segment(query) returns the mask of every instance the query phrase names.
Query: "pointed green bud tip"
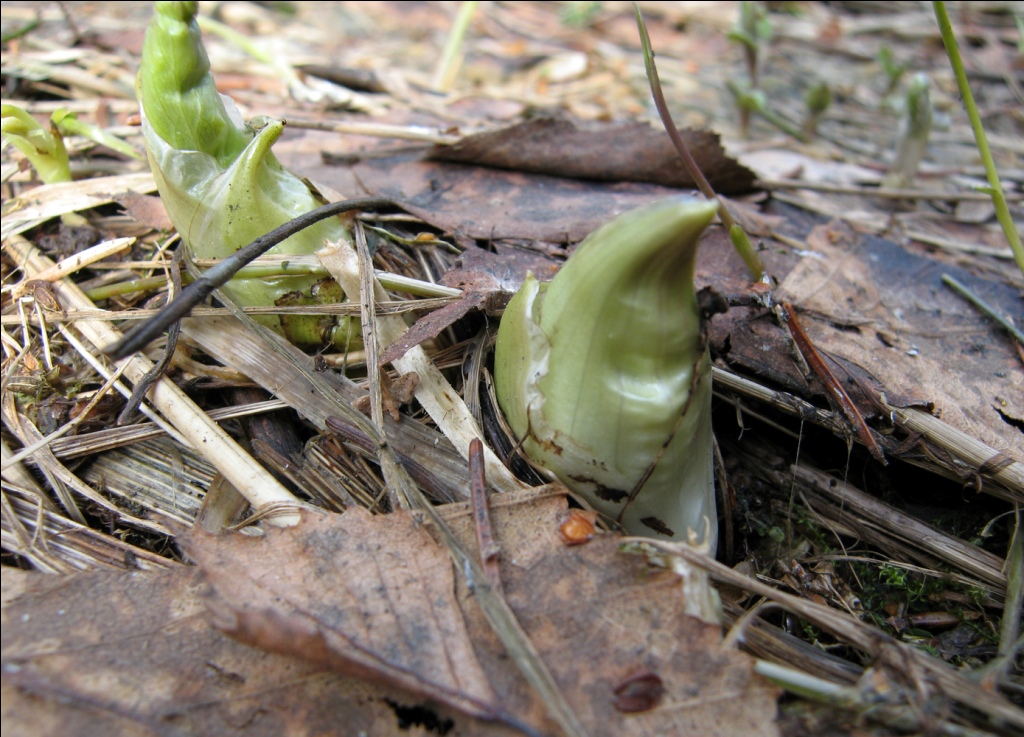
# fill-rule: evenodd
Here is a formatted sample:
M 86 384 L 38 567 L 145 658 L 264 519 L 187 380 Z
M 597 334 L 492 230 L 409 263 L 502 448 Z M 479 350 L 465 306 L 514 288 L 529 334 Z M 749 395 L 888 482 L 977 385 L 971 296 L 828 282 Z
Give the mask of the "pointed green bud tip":
M 718 203 L 676 196 L 624 213 L 587 237 L 550 283 L 541 284 L 531 274 L 506 309 L 498 333 L 495 358 L 495 386 L 500 406 L 530 459 L 550 471 L 602 513 L 620 522 L 628 534 L 685 540 L 690 529 L 702 535 L 707 517 L 714 537 L 717 526 L 714 497 L 710 411 L 711 367 L 693 280 L 699 238 L 717 212 Z

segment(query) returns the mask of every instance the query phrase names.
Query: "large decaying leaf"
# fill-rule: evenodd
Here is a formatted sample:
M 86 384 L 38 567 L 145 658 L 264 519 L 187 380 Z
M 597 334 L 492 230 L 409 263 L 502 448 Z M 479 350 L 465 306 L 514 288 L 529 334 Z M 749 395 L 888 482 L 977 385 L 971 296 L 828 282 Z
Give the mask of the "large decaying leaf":
M 500 719 L 509 714 L 546 732 L 554 730 L 539 701 L 510 663 L 460 576 L 455 577 L 445 551 L 405 513 L 373 518 L 358 510 L 338 518 L 309 519 L 301 527 L 255 540 L 238 536 L 194 538 L 189 546 L 217 593 L 215 608 L 220 626 L 253 645 L 295 655 L 350 672 L 373 670 L 376 678 L 474 714 Z M 502 578 L 509 601 L 574 709 L 592 734 L 663 734 L 698 728 L 703 734 L 771 734 L 774 691 L 752 676 L 749 659 L 736 652 L 719 650 L 720 630 L 682 614 L 681 590 L 672 574 L 654 574 L 639 560 L 619 553 L 617 537 L 605 536 L 581 548 L 566 548 L 557 534 L 565 509 L 564 498 L 534 499 L 529 503 L 508 508 L 509 498 L 496 510 L 496 532 L 503 551 Z M 665 692 L 645 713 L 625 715 L 616 706 L 616 689 L 640 673 L 660 683 Z M 451 504 L 445 511 L 467 542 L 473 537 L 467 508 Z M 752 704 L 751 710 L 734 710 L 724 719 L 719 703 L 742 696 Z
M 233 637 L 268 650 L 294 655 L 333 669 L 392 683 L 481 717 L 497 717 L 496 699 L 478 662 L 455 598 L 454 575 L 448 555 L 405 513 L 377 519 L 361 508 L 353 508 L 340 519 L 326 516 L 307 517 L 298 534 L 260 539 L 241 536 L 195 537 L 187 548 L 204 569 L 218 596 L 213 606 L 218 626 Z
M 284 657 L 231 641 L 209 626 L 200 579 L 189 569 L 161 575 L 95 574 L 62 579 L 5 572 L 2 642 L 4 725 L 33 727 L 36 734 L 86 735 L 185 734 L 418 734 L 400 727 L 417 706 L 417 718 L 445 725 L 449 735 L 510 735 L 508 726 L 469 719 L 442 704 L 473 712 L 488 704 L 545 734 L 557 734 L 541 703 L 509 661 L 462 578 L 426 529 L 405 513 L 374 517 L 349 511 L 345 515 L 308 517 L 302 526 L 253 538 L 236 533 L 219 537 L 195 536 L 188 545 L 214 589 L 215 621 L 267 649 L 290 650 L 297 657 Z M 563 497 L 539 498 L 532 491 L 499 496 L 493 502 L 495 533 L 501 548 L 501 576 L 508 601 L 590 735 L 773 735 L 776 691 L 753 674 L 750 658 L 722 646 L 719 628 L 684 615 L 681 590 L 674 575 L 651 569 L 639 557 L 620 553 L 618 537 L 602 534 L 583 546 L 565 547 L 557 530 L 567 511 Z M 447 505 L 445 514 L 465 546 L 474 538 L 467 505 Z M 45 706 L 47 721 L 34 721 Z
M 259 737 L 329 734 L 389 735 L 399 733 L 400 715 L 418 706 L 416 699 L 398 690 L 328 672 L 313 664 L 260 651 L 232 640 L 209 626 L 200 573 L 196 568 L 180 568 L 162 575 L 93 573 L 62 577 L 5 569 L 3 578 L 2 643 L 2 717 L 4 734 L 113 737 L 168 735 L 209 735 Z M 411 736 L 428 733 L 414 729 L 400 733 Z

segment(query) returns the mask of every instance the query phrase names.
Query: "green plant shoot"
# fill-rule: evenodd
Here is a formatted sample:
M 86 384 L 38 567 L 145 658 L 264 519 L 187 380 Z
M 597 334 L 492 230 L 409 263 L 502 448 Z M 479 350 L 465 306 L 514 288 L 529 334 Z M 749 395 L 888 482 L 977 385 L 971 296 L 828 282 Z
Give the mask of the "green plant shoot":
M 300 179 L 283 168 L 270 150 L 284 129 L 284 122 L 264 118 L 245 125 L 231 100 L 217 93 L 196 17 L 196 2 L 157 2 L 156 13 L 145 37 L 142 62 L 136 85 L 141 107 L 147 151 L 164 205 L 193 258 L 223 258 L 267 232 L 323 204 Z M 234 279 L 222 289 L 243 307 L 301 303 L 318 279 L 305 275 L 270 278 Z M 269 252 L 280 254 L 312 254 L 328 240 L 351 239 L 347 229 L 338 218 L 316 224 L 285 240 Z M 291 330 L 276 317 L 264 316 L 259 319 L 299 343 L 319 345 L 333 341 L 343 346 L 360 331 L 344 320 L 336 328 Z
M 45 129 L 34 117 L 18 106 L 4 103 L 0 108 L 2 114 L 0 125 L 5 143 L 9 141 L 28 159 L 44 183 L 49 184 L 72 181 L 68 155 L 61 134 L 54 124 L 50 130 Z
M 620 215 L 586 238 L 550 283 L 541 284 L 531 274 L 506 309 L 498 333 L 495 358 L 495 385 L 499 403 L 529 459 L 549 470 L 606 516 L 618 520 L 629 534 L 686 540 L 689 529 L 703 537 L 707 528 L 714 531 L 706 542 L 714 551 L 717 530 L 712 463 L 711 400 L 711 367 L 693 279 L 698 239 L 717 211 L 718 203 L 677 196 Z

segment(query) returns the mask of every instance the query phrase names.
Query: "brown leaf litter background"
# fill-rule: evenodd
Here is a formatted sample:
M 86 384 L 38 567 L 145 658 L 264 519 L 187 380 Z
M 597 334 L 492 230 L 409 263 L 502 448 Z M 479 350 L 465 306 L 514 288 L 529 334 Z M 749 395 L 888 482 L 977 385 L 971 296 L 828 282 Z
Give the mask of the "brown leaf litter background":
M 744 623 L 724 644 L 719 630 L 683 615 L 672 577 L 600 534 L 591 543 L 568 548 L 558 536 L 566 502 L 542 490 L 491 496 L 505 597 L 591 734 L 888 734 L 953 728 L 1012 734 L 1024 724 L 1012 630 L 1020 616 L 1020 559 L 1009 546 L 1024 501 L 1024 369 L 1021 348 L 956 296 L 940 279 L 954 275 L 1019 326 L 1024 322 L 1021 279 L 979 187 L 977 154 L 929 8 L 918 3 L 774 3 L 768 61 L 761 75 L 770 106 L 798 122 L 805 88 L 818 79 L 830 81 L 834 101 L 810 143 L 801 144 L 756 117 L 745 140 L 724 82 L 743 73 L 742 49 L 727 40 L 737 3 L 642 3 L 674 119 L 760 249 L 794 315 L 865 419 L 890 465 L 869 459 L 831 392 L 795 358 L 792 341 L 776 317 L 755 301 L 747 273 L 719 227 L 705 236 L 697 278 L 737 303 L 710 323 L 725 512 L 719 575 L 727 629 Z M 148 422 L 114 428 L 121 401 L 107 396 L 76 431 L 3 471 L 2 709 L 5 734 L 511 734 L 515 719 L 545 735 L 558 730 L 493 634 L 462 571 L 434 540 L 436 531 L 416 514 L 369 515 L 387 507 L 375 440 L 341 411 L 367 398 L 367 386 L 333 370 L 350 363 L 350 355 L 304 355 L 260 336 L 217 308 L 202 308 L 182 326 L 195 354 L 172 373 L 204 406 L 202 413 L 223 420 L 239 410 L 267 412 L 270 406 L 220 406 L 242 383 L 271 391 L 277 415 L 292 418 L 293 450 L 273 451 L 252 435 L 251 450 L 303 497 L 331 511 L 306 513 L 301 527 L 260 536 L 182 530 L 246 513 L 247 503 L 206 459 Z M 275 153 L 332 198 L 384 194 L 422 221 L 374 222 L 414 240 L 420 230 L 452 245 L 402 248 L 378 239 L 376 267 L 458 288 L 425 310 L 407 310 L 416 326 L 383 354 L 389 360 L 424 345 L 487 417 L 486 329 L 529 270 L 545 280 L 556 272 L 575 242 L 617 213 L 689 187 L 652 111 L 631 6 L 621 2 L 480 4 L 464 43 L 464 62 L 450 91 L 439 91 L 433 74 L 459 5 L 451 3 L 296 3 L 294 17 L 245 1 L 202 6 L 300 72 L 291 89 L 278 68 L 204 33 L 218 86 L 246 115 L 279 115 L 290 122 Z M 7 286 L 22 276 L 9 254 L 42 247 L 55 259 L 109 238 L 139 238 L 131 250 L 63 281 L 88 286 L 163 272 L 154 255 L 170 234 L 147 167 L 70 138 L 76 182 L 37 188 L 21 159 L 4 151 L 4 461 L 9 451 L 55 430 L 83 407 L 98 380 L 45 311 L 62 374 L 50 372 L 34 326 L 24 328 Z M 140 145 L 132 87 L 149 3 L 3 3 L 3 33 L 42 21 L 4 46 L 5 103 L 10 95 L 42 121 L 59 105 Z M 972 2 L 949 5 L 1012 211 L 1019 221 L 1024 165 L 1014 3 Z M 383 426 L 389 447 L 473 551 L 466 461 L 413 404 Z M 880 188 L 894 145 L 901 91 L 914 70 L 929 73 L 937 120 L 912 196 Z M 752 657 L 785 664 L 847 690 L 851 710 L 788 699 L 751 673 Z M 789 594 L 822 609 L 748 612 L 762 600 Z M 878 54 L 884 47 L 908 68 L 890 95 Z M 144 306 L 136 295 L 107 298 L 93 318 Z M 92 229 L 57 231 L 54 218 L 83 210 Z M 312 102 L 320 78 L 347 82 Z M 416 140 L 364 134 L 388 125 Z M 23 359 L 14 358 L 24 336 L 36 337 Z M 227 512 L 212 512 L 210 500 L 227 499 Z

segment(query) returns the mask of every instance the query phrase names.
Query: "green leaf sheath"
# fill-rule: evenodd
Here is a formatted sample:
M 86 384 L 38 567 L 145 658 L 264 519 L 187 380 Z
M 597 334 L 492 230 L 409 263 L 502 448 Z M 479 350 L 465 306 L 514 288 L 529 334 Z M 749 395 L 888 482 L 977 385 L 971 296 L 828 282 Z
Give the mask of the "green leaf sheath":
M 223 258 L 271 230 L 323 204 L 302 181 L 283 168 L 270 150 L 283 131 L 284 122 L 264 119 L 246 126 L 231 100 L 217 93 L 196 19 L 196 2 L 157 2 L 156 13 L 146 35 L 137 86 L 148 153 L 161 196 L 171 218 L 194 258 Z M 268 278 L 233 280 L 223 288 L 236 301 L 245 306 L 273 306 L 287 296 L 294 305 L 294 294 L 306 295 L 317 280 L 310 276 L 284 276 Z M 270 253 L 303 255 L 314 253 L 328 240 L 350 239 L 342 220 L 334 219 L 311 226 L 271 249 Z M 260 320 L 281 331 L 281 321 L 274 316 Z M 347 337 L 349 328 L 343 324 L 337 332 Z M 335 336 L 323 334 L 318 342 L 328 342 Z
M 619 216 L 585 239 L 551 283 L 541 285 L 531 275 L 506 309 L 497 337 L 495 379 L 499 402 L 526 453 L 609 517 L 619 518 L 628 533 L 685 539 L 688 528 L 702 534 L 704 516 L 715 526 L 710 420 L 711 370 L 693 282 L 698 239 L 717 211 L 717 203 L 676 196 Z M 627 497 L 649 473 L 632 502 Z

